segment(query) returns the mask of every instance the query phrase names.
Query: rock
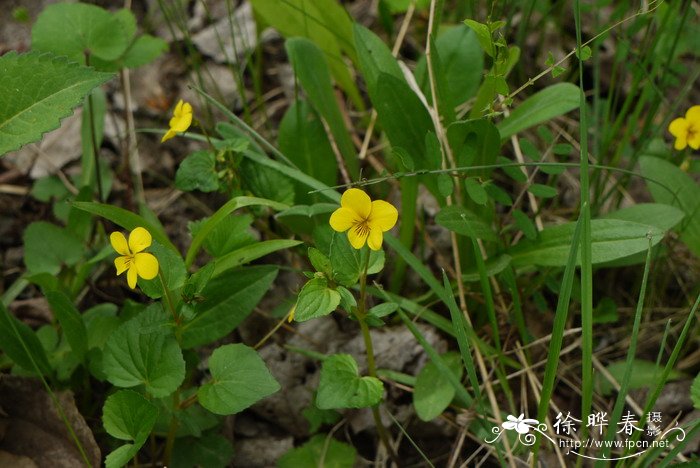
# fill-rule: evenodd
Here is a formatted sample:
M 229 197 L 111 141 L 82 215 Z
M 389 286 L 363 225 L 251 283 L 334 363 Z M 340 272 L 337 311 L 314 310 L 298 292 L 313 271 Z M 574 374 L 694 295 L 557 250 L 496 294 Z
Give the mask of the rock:
M 260 468 L 265 467 L 275 466 L 278 459 L 285 453 L 293 448 L 293 438 L 291 436 L 281 438 L 267 437 L 252 439 L 242 439 L 235 442 L 234 447 L 235 457 L 232 464 L 233 467 Z
M 232 17 L 226 17 L 207 27 L 193 36 L 192 41 L 202 54 L 212 57 L 217 63 L 240 63 L 247 53 L 255 48 L 257 41 L 257 29 L 250 3 L 246 2 L 235 11 Z

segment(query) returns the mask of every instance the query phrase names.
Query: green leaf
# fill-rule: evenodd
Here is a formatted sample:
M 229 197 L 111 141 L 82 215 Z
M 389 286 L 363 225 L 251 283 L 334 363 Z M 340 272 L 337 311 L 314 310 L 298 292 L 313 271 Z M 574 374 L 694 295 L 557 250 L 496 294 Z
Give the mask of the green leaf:
M 485 264 L 486 275 L 490 277 L 502 272 L 510 265 L 512 259 L 509 255 L 503 254 L 488 259 Z M 463 271 L 462 280 L 465 282 L 476 282 L 481 280 L 481 275 L 476 265 L 474 267 L 464 270 Z
M 419 373 L 416 379 L 413 396 L 413 401 L 416 412 L 419 418 L 424 421 L 430 421 L 438 417 L 450 404 L 456 393 L 455 389 L 447 378 L 443 375 L 438 367 L 431 361 L 424 366 Z M 460 354 L 455 352 L 451 352 L 442 355 L 443 360 L 457 379 L 461 379 L 463 370 Z
M 106 460 L 106 467 L 117 468 L 129 462 L 143 445 L 148 437 L 155 423 L 158 413 L 157 408 L 143 396 L 133 391 L 127 390 L 121 390 L 108 397 L 103 408 L 103 424 L 105 429 L 111 436 L 122 440 L 133 441 L 133 443 L 123 445 L 109 454 Z
M 89 202 L 73 202 L 73 206 L 78 209 L 100 216 L 111 221 L 125 229 L 130 231 L 138 227 L 142 227 L 149 231 L 154 240 L 178 253 L 178 249 L 172 244 L 164 232 L 162 227 L 148 221 L 143 217 L 139 215 L 118 207 L 101 203 Z
M 138 278 L 138 284 L 142 291 L 148 296 L 153 299 L 157 299 L 163 297 L 163 290 L 160 275 L 164 279 L 166 286 L 170 291 L 176 291 L 183 286 L 187 277 L 187 272 L 182 259 L 178 254 L 155 241 L 149 248 L 148 251 L 157 257 L 159 264 L 159 275 L 149 281 L 142 278 Z
M 272 240 L 262 241 L 247 245 L 220 257 L 215 260 L 215 266 L 213 276 L 215 277 L 228 270 L 243 265 L 277 251 L 291 248 L 303 243 L 302 241 L 287 239 L 274 239 Z
M 447 135 L 450 145 L 453 149 L 458 166 L 472 166 L 493 165 L 500 150 L 501 136 L 495 125 L 486 119 L 459 121 L 452 123 L 447 130 Z M 485 169 L 470 172 L 470 176 L 479 177 L 483 179 L 488 179 L 493 169 Z
M 309 424 L 309 433 L 312 434 L 318 431 L 321 426 L 327 424 L 334 424 L 341 419 L 340 413 L 334 410 L 322 410 L 318 408 L 311 402 L 311 405 L 303 410 L 302 414 Z
M 46 222 L 41 221 L 32 223 L 28 226 L 23 235 L 24 249 L 24 261 L 29 274 L 48 273 L 52 275 L 57 275 L 63 266 L 73 266 L 81 259 L 87 249 L 80 240 L 67 230 Z
M 575 53 L 576 57 L 583 61 L 587 60 L 591 57 L 592 53 L 591 49 L 589 46 L 585 46 L 581 48 L 580 52 L 580 54 L 578 49 L 576 49 Z
M 280 122 L 278 138 L 280 151 L 301 170 L 305 173 L 323 183 L 329 185 L 335 184 L 338 166 L 335 156 L 329 142 L 322 123 L 315 112 L 306 101 L 297 100 L 289 108 Z M 314 198 L 306 194 L 309 188 L 297 183 L 297 202 L 309 203 Z
M 277 268 L 269 266 L 257 266 L 227 271 L 209 281 L 201 294 L 205 300 L 195 306 L 195 317 L 182 326 L 182 348 L 186 349 L 210 343 L 228 334 L 246 318 L 268 290 L 277 275 Z
M 107 61 L 118 59 L 126 50 L 130 39 L 120 18 L 99 7 L 83 3 L 58 3 L 46 7 L 38 17 L 32 29 L 32 49 L 66 56 L 73 60 L 85 64 L 85 54 Z
M 354 249 L 349 242 L 345 233 L 338 233 L 331 231 L 329 226 L 326 232 L 330 231 L 330 244 L 326 250 L 331 261 L 333 273 L 333 280 L 345 286 L 349 287 L 354 286 L 357 282 L 364 264 L 364 255 L 366 255 L 367 247 L 360 250 Z M 370 250 L 370 254 L 367 273 L 372 274 L 378 273 L 384 267 L 384 254 L 382 250 L 378 251 Z M 317 246 L 322 250 L 320 244 L 317 239 Z
M 557 191 L 555 187 L 551 187 L 547 185 L 539 184 L 534 183 L 529 186 L 527 190 L 534 195 L 541 198 L 551 198 L 557 196 Z
M 37 371 L 44 375 L 50 375 L 51 369 L 49 362 L 43 347 L 34 332 L 26 325 L 13 316 L 9 314 L 3 302 L 0 300 L 0 349 L 14 362 L 23 368 L 29 371 Z
M 661 230 L 667 231 L 677 226 L 686 216 L 682 210 L 670 205 L 655 203 L 641 203 L 606 214 L 605 218 L 622 220 L 634 222 L 642 224 L 649 224 L 654 226 Z
M 506 139 L 517 133 L 558 116 L 565 114 L 579 107 L 580 103 L 580 89 L 575 85 L 568 83 L 560 83 L 550 86 L 536 93 L 514 108 L 510 115 L 497 125 L 502 139 Z
M 3 85 L 3 91 L 0 95 L 0 157 L 8 152 L 16 150 L 26 144 L 41 139 L 43 134 L 59 127 L 61 120 L 72 113 L 72 109 L 81 104 L 83 99 L 92 89 L 109 80 L 114 75 L 106 73 L 101 73 L 69 61 L 64 58 L 57 58 L 50 54 L 30 53 L 19 55 L 14 52 L 10 52 L 0 57 L 0 81 Z
M 647 186 L 655 202 L 674 206 L 681 209 L 686 214 L 686 220 L 676 230 L 681 234 L 681 238 L 693 253 L 700 256 L 700 186 L 687 174 L 672 164 L 662 159 L 650 156 L 642 156 L 639 160 L 642 175 L 652 180 L 646 180 Z
M 119 61 L 123 67 L 133 69 L 152 62 L 168 50 L 168 42 L 162 39 L 145 34 L 136 39 Z
M 293 449 L 284 454 L 277 462 L 278 468 L 315 468 L 319 467 L 330 468 L 351 468 L 355 466 L 356 456 L 356 452 L 355 448 L 323 434 L 318 434 L 313 437 L 303 445 Z
M 73 352 L 78 360 L 82 361 L 88 349 L 88 340 L 86 327 L 80 314 L 73 303 L 65 294 L 59 291 L 52 291 L 47 293 L 46 297 L 50 307 L 60 324 L 64 334 L 70 345 Z
M 466 19 L 464 22 L 475 34 L 481 47 L 487 55 L 493 58 L 495 53 L 493 41 L 491 35 L 491 31 L 487 25 L 476 21 L 471 19 Z
M 452 205 L 444 208 L 437 214 L 436 219 L 437 223 L 446 228 L 459 234 L 469 237 L 475 237 L 487 240 L 496 240 L 497 238 L 491 227 L 487 223 L 465 208 L 457 205 Z
M 173 448 L 172 461 L 172 468 L 191 468 L 197 466 L 205 468 L 224 468 L 229 466 L 234 454 L 234 450 L 230 441 L 221 435 L 210 433 L 198 438 L 193 438 L 179 439 Z
M 248 214 L 230 215 L 224 217 L 211 231 L 204 241 L 204 248 L 208 254 L 214 257 L 221 257 L 236 250 L 256 242 L 256 240 L 251 234 L 251 225 L 254 219 L 252 215 Z M 197 237 L 201 229 L 209 218 L 205 218 L 188 224 L 192 236 Z
M 186 157 L 177 169 L 175 180 L 175 184 L 178 189 L 185 191 L 191 191 L 198 190 L 204 192 L 212 192 L 219 189 L 219 181 L 216 169 L 216 158 L 215 154 L 207 150 L 201 150 L 193 153 Z
M 296 305 L 294 316 L 295 321 L 300 322 L 327 315 L 336 310 L 341 300 L 341 296 L 339 292 L 329 287 L 326 278 L 314 278 L 306 283 L 299 294 Z
M 244 188 L 248 190 L 255 196 L 276 201 L 291 206 L 294 202 L 295 191 L 293 181 L 283 174 L 266 167 L 262 167 L 247 159 L 240 162 L 239 175 Z
M 657 227 L 628 221 L 609 219 L 597 219 L 591 221 L 592 243 L 592 260 L 594 264 L 606 262 L 625 257 L 648 249 L 650 235 L 652 246 L 660 242 L 665 233 Z M 566 266 L 571 240 L 576 224 L 572 222 L 546 228 L 539 233 L 538 241 L 522 241 L 508 251 L 513 260 L 513 264 L 517 267 L 528 265 L 553 266 Z M 576 263 L 580 266 L 580 251 Z
M 523 232 L 527 239 L 534 240 L 537 238 L 537 230 L 531 218 L 519 209 L 515 209 L 512 214 L 515 221 L 516 226 Z
M 203 407 L 214 413 L 224 415 L 235 414 L 249 407 L 258 401 L 278 391 L 280 387 L 255 350 L 242 344 L 230 344 L 219 347 L 214 351 L 209 359 L 209 366 L 212 377 L 212 381 L 201 386 L 197 393 L 198 398 Z
M 332 265 L 330 259 L 320 251 L 316 248 L 310 247 L 308 250 L 308 256 L 311 263 L 317 272 L 321 272 L 325 274 L 330 277 L 332 274 Z
M 185 264 L 188 269 L 191 266 L 199 250 L 204 242 L 217 225 L 223 221 L 228 216 L 237 209 L 249 206 L 267 206 L 279 211 L 290 208 L 286 205 L 275 201 L 253 197 L 240 196 L 230 200 L 222 206 L 205 222 L 200 227 L 193 239 L 185 259 Z
M 654 384 L 664 371 L 664 366 L 658 366 L 653 362 L 639 359 L 635 359 L 632 364 L 632 370 L 629 383 L 629 389 L 633 389 L 648 388 Z M 620 382 L 625 372 L 626 365 L 626 361 L 618 361 L 608 365 L 607 370 L 613 376 L 617 382 Z M 598 387 L 603 395 L 608 395 L 614 391 L 615 387 L 601 374 L 596 374 Z M 677 380 L 683 377 L 682 373 L 674 369 L 669 375 L 668 380 Z
M 467 101 L 475 95 L 482 79 L 484 58 L 477 36 L 470 28 L 464 25 L 460 25 L 450 28 L 438 36 L 434 44 L 440 59 L 440 73 L 445 82 L 445 92 L 440 105 L 447 106 L 453 109 L 460 104 Z M 426 96 L 431 95 L 425 57 L 422 57 L 416 66 L 415 73 L 416 79 Z
M 472 178 L 465 179 L 465 187 L 468 195 L 476 204 L 484 206 L 488 201 L 488 195 L 482 185 L 476 180 Z
M 397 60 L 393 55 L 384 41 L 371 31 L 358 23 L 353 24 L 353 33 L 355 45 L 358 55 L 359 65 L 368 88 L 371 94 L 376 92 L 376 88 L 380 72 L 388 74 L 400 80 L 404 80 L 402 72 Z
M 700 374 L 693 380 L 691 387 L 691 392 L 690 390 L 691 398 L 693 404 L 696 409 L 700 409 Z
M 316 402 L 317 407 L 321 409 L 352 408 L 361 408 L 373 406 L 379 403 L 382 397 L 384 388 L 382 382 L 376 378 L 367 376 L 359 377 L 357 364 L 352 356 L 345 354 L 336 354 L 328 357 L 323 361 Z
M 326 61 L 320 48 L 308 39 L 302 38 L 292 38 L 287 40 L 285 45 L 289 59 L 300 82 L 314 107 L 327 123 L 344 160 L 351 177 L 356 178 L 359 173 L 359 165 L 354 146 L 337 103 Z
M 438 174 L 437 179 L 437 183 L 438 191 L 441 196 L 446 198 L 452 195 L 454 189 L 454 185 L 452 177 L 447 174 Z
M 163 397 L 169 395 L 179 387 L 185 376 L 185 363 L 179 346 L 167 317 L 159 304 L 154 304 L 145 311 L 123 324 L 111 335 L 104 350 L 103 369 L 109 381 L 117 387 L 132 387 L 144 385 L 147 392 L 155 397 Z

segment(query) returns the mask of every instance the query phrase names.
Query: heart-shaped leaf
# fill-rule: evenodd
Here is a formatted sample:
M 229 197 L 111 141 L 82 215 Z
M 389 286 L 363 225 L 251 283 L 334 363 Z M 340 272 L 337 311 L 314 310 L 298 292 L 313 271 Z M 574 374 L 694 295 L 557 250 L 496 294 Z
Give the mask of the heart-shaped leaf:
M 321 409 L 350 408 L 360 408 L 374 406 L 381 400 L 384 388 L 382 383 L 378 378 L 366 376 L 359 377 L 357 363 L 351 355 L 345 354 L 336 354 L 329 357 L 323 362 L 316 400 L 316 406 Z

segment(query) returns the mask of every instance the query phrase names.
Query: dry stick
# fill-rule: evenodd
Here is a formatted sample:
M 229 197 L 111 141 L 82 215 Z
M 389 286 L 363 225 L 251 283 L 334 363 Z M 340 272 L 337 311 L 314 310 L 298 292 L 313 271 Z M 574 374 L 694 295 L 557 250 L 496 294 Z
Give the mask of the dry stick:
M 404 39 L 415 9 L 415 0 L 412 0 L 406 12 L 392 50 L 392 55 L 396 58 Z M 364 137 L 359 156 L 360 161 L 366 158 L 369 146 L 371 140 L 378 115 L 374 108 L 371 113 L 370 122 Z
M 428 28 L 426 35 L 426 61 L 433 106 L 428 106 L 441 146 L 443 157 L 442 165 L 445 170 L 448 162 L 451 168 L 456 168 L 456 163 L 439 116 L 437 106 L 438 102 L 432 60 L 431 39 L 435 16 L 436 0 L 431 0 L 430 6 Z M 456 233 L 450 231 L 455 270 L 461 311 L 471 328 L 472 323 L 468 312 L 463 282 L 459 251 Z M 474 352 L 480 371 L 484 380 L 484 384 L 491 408 L 498 424 L 502 423 L 498 402 L 492 387 L 483 357 L 478 346 L 474 346 Z M 515 467 L 514 459 L 510 444 L 506 438 L 504 444 L 510 467 Z M 459 177 L 453 176 L 455 184 L 455 192 L 458 198 L 461 199 L 461 190 Z M 448 206 L 453 205 L 452 196 L 448 196 L 447 201 Z M 428 104 L 423 96 L 424 104 Z
M 126 147 L 127 165 L 131 176 L 134 196 L 138 207 L 145 203 L 144 191 L 140 158 L 137 145 L 136 134 L 132 108 L 132 102 L 130 84 L 130 74 L 128 69 L 122 69 L 120 72 L 120 78 L 124 96 L 124 109 L 127 132 L 127 143 Z
M 330 144 L 337 161 L 343 180 L 346 184 L 351 184 L 352 180 L 350 179 L 349 174 L 347 170 L 343 156 L 338 147 L 329 126 L 324 118 L 320 116 L 320 120 L 328 137 Z

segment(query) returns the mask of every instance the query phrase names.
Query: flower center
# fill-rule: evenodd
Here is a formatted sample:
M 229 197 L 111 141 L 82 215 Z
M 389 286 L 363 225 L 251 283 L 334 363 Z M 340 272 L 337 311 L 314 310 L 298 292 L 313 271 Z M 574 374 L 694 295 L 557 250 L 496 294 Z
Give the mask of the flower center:
M 693 139 L 696 134 L 700 131 L 696 126 L 691 123 L 691 124 L 688 125 L 687 130 L 687 138 L 688 140 Z
M 369 225 L 368 220 L 365 219 L 360 221 L 354 226 L 354 230 L 356 234 L 360 237 L 366 237 L 369 233 L 370 229 Z

